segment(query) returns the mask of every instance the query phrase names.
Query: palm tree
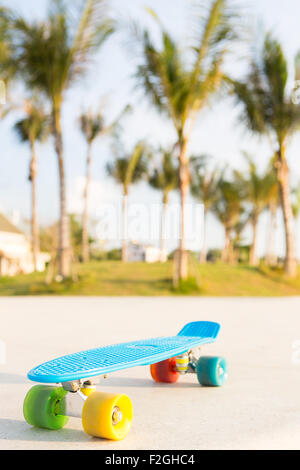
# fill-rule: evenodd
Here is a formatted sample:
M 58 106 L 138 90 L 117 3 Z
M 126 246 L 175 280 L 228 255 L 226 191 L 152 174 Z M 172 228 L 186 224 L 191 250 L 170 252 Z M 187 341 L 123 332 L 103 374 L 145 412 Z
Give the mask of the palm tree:
M 218 169 L 216 168 L 210 172 L 208 170 L 207 158 L 203 156 L 199 157 L 195 157 L 191 158 L 192 169 L 191 192 L 194 197 L 202 203 L 204 207 L 203 222 L 203 231 L 202 246 L 200 256 L 200 262 L 205 263 L 207 258 L 206 237 L 207 216 L 217 198 L 217 191 L 219 175 Z
M 277 211 L 280 204 L 278 190 L 277 191 L 277 195 L 271 196 L 270 199 L 268 208 L 269 212 L 269 229 L 267 237 L 267 242 L 266 257 L 265 259 L 267 264 L 271 266 L 275 266 L 277 262 L 276 248 L 275 244 L 276 240 L 277 222 Z
M 274 165 L 274 161 L 276 161 L 276 153 L 275 156 L 271 158 L 267 172 L 268 171 L 270 175 L 270 184 L 268 198 L 269 225 L 268 235 L 267 236 L 266 263 L 271 266 L 275 266 L 277 262 L 276 249 L 275 243 L 276 243 L 277 217 L 277 211 L 280 206 L 280 197 L 279 186 L 275 168 Z
M 89 247 L 88 224 L 88 200 L 89 190 L 91 178 L 91 156 L 92 146 L 96 138 L 103 132 L 105 128 L 104 121 L 103 117 L 101 113 L 95 115 L 91 112 L 81 114 L 80 119 L 80 124 L 81 130 L 86 139 L 87 143 L 86 179 L 85 181 L 84 196 L 84 206 L 82 220 L 82 259 L 84 263 L 89 262 Z
M 82 220 L 82 258 L 83 262 L 89 262 L 89 248 L 88 225 L 88 202 L 89 190 L 91 179 L 92 146 L 97 137 L 112 132 L 117 126 L 122 116 L 130 110 L 130 106 L 126 106 L 118 118 L 110 125 L 106 125 L 103 115 L 100 113 L 95 114 L 90 111 L 82 114 L 79 119 L 81 130 L 87 142 L 86 179 L 84 193 L 84 206 Z
M 10 18 L 10 13 L 8 9 L 0 6 L 0 80 L 6 85 L 15 75 L 16 70 L 14 62 L 11 60 L 12 50 L 12 38 L 13 32 L 11 27 Z
M 169 199 L 170 192 L 178 188 L 179 184 L 179 174 L 177 165 L 174 164 L 174 160 L 173 151 L 159 149 L 162 156 L 162 162 L 160 168 L 155 168 L 149 176 L 149 184 L 155 189 L 162 191 L 163 195 L 163 205 L 161 215 L 160 242 L 160 246 L 161 262 L 164 261 L 165 243 L 165 223 L 167 210 Z
M 243 241 L 243 237 L 242 236 L 245 228 L 248 223 L 249 219 L 249 215 L 244 207 L 241 207 L 241 209 L 237 223 L 233 226 L 234 240 L 233 238 L 234 254 L 234 261 L 239 263 L 241 246 Z
M 14 129 L 18 136 L 21 142 L 28 143 L 30 146 L 31 155 L 29 175 L 29 180 L 31 183 L 31 228 L 32 250 L 33 261 L 34 269 L 37 270 L 37 259 L 39 251 L 39 232 L 37 220 L 36 199 L 36 184 L 37 166 L 36 143 L 38 141 L 42 142 L 47 138 L 50 132 L 49 117 L 44 110 L 43 107 L 36 99 L 32 99 L 31 101 L 28 100 L 25 104 L 26 117 L 20 120 L 14 125 Z
M 5 102 L 5 87 L 4 72 L 7 73 L 8 52 L 9 38 L 7 32 L 8 26 L 7 28 L 8 23 L 6 19 L 6 11 L 2 6 L 0 9 L 0 103 L 1 109 Z M 2 112 L 0 115 L 1 116 Z
M 265 135 L 276 142 L 276 157 L 274 165 L 276 169 L 284 221 L 286 246 L 285 270 L 286 274 L 292 277 L 296 275 L 297 266 L 296 264 L 294 231 L 292 225 L 293 219 L 290 193 L 289 168 L 286 155 L 286 151 L 289 139 L 297 128 L 300 116 L 298 105 L 294 104 L 293 96 L 287 96 L 288 68 L 287 62 L 279 42 L 268 33 L 265 39 L 262 53 L 260 57 L 253 60 L 251 64 L 250 72 L 243 83 L 233 82 L 235 92 L 239 102 L 243 104 L 243 118 L 250 130 L 260 135 Z
M 244 154 L 248 167 L 245 175 L 238 171 L 234 172 L 236 178 L 242 186 L 245 192 L 244 197 L 250 207 L 249 220 L 252 226 L 252 241 L 250 249 L 250 265 L 255 267 L 258 263 L 257 250 L 257 234 L 259 218 L 262 212 L 264 211 L 268 204 L 270 199 L 270 192 L 274 184 L 273 174 L 268 171 L 262 175 L 260 175 L 256 164 L 251 156 L 244 152 Z
M 8 94 L 9 86 L 14 79 L 16 74 L 16 69 L 14 61 L 12 59 L 12 45 L 13 31 L 11 27 L 10 16 L 10 11 L 6 8 L 0 7 L 0 120 L 4 118 L 11 110 L 11 105 L 8 105 Z
M 190 183 L 188 146 L 195 123 L 200 111 L 206 106 L 210 98 L 220 89 L 222 82 L 222 68 L 225 56 L 228 50 L 228 42 L 234 38 L 233 29 L 233 20 L 236 16 L 230 11 L 227 0 L 211 0 L 205 18 L 201 14 L 200 28 L 197 32 L 195 41 L 183 53 L 181 46 L 177 45 L 173 39 L 163 27 L 153 11 L 152 14 L 161 28 L 161 46 L 156 47 L 147 30 L 138 36 L 138 43 L 142 49 L 142 54 L 137 71 L 137 79 L 157 109 L 166 114 L 171 120 L 177 133 L 177 148 L 179 153 L 181 209 L 180 238 L 178 272 L 178 279 L 188 278 L 187 259 L 185 249 L 185 205 Z M 190 54 L 189 59 L 185 56 Z
M 223 226 L 225 234 L 225 239 L 224 248 L 222 252 L 222 262 L 232 263 L 234 261 L 233 240 L 233 232 L 238 223 L 243 212 L 242 202 L 243 196 L 241 193 L 241 185 L 235 181 L 230 181 L 225 179 L 223 173 L 218 182 L 217 198 L 216 199 L 212 206 L 212 211 Z
M 145 145 L 140 141 L 135 147 L 131 154 L 121 157 L 118 155 L 114 162 L 107 165 L 107 169 L 108 175 L 114 178 L 116 182 L 122 185 L 123 191 L 122 220 L 123 233 L 122 240 L 123 238 L 122 251 L 122 261 L 127 262 L 127 223 L 128 201 L 128 195 L 130 186 L 138 182 L 147 175 L 147 154 L 145 150 Z
M 14 41 L 14 53 L 19 72 L 23 77 L 28 88 L 32 90 L 38 89 L 48 98 L 52 109 L 52 127 L 58 163 L 60 187 L 59 255 L 59 272 L 62 277 L 67 277 L 70 273 L 70 240 L 67 210 L 65 172 L 61 115 L 66 93 L 72 85 L 80 79 L 86 71 L 93 55 L 99 47 L 113 31 L 112 21 L 107 16 L 105 0 L 85 0 L 76 18 L 62 0 L 51 0 L 51 6 L 48 18 L 43 22 L 28 23 L 20 17 L 14 17 L 15 36 Z

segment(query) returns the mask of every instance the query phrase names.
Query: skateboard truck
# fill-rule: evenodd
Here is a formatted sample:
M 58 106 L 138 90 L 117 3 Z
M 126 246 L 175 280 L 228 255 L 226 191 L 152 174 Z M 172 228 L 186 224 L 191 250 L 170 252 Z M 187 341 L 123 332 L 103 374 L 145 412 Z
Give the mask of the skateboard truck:
M 95 387 L 99 382 L 99 377 L 95 377 L 97 378 L 89 379 L 81 379 L 72 381 L 64 382 L 62 383 L 62 387 L 63 387 L 65 391 L 73 393 L 79 392 L 77 391 L 81 390 L 95 388 Z
M 88 397 L 88 396 L 81 392 L 80 388 L 77 392 L 69 393 L 66 395 L 65 400 L 65 412 L 66 416 L 78 418 L 81 418 L 83 409 L 83 406 Z
M 180 373 L 182 375 L 189 373 L 196 373 L 196 365 L 198 360 L 200 356 L 200 348 L 197 348 L 192 350 L 187 353 L 177 356 L 175 360 L 176 360 L 176 371 Z

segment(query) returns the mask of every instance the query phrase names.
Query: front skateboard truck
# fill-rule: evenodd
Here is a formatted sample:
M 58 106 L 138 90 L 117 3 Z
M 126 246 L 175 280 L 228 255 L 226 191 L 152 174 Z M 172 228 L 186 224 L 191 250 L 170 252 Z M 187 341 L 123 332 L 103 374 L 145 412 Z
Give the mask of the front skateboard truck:
M 30 389 L 25 398 L 23 409 L 25 419 L 32 426 L 54 430 L 62 429 L 67 423 L 69 417 L 81 418 L 83 427 L 86 433 L 92 436 L 102 438 L 113 440 L 120 440 L 126 437 L 131 427 L 133 418 L 133 407 L 129 398 L 125 395 L 116 395 L 92 390 L 88 395 L 85 393 L 87 389 L 80 389 L 75 392 L 68 392 L 62 387 L 58 387 L 42 385 L 37 385 Z

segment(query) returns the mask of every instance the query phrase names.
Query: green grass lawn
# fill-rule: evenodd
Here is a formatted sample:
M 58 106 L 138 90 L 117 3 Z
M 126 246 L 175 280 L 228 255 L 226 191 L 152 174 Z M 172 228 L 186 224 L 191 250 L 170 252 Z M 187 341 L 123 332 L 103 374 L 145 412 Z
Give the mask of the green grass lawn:
M 279 296 L 300 295 L 300 272 L 296 279 L 288 280 L 280 270 L 272 270 L 266 267 L 252 268 L 245 266 L 229 266 L 221 264 L 193 265 L 191 269 L 191 276 L 197 279 L 198 287 L 194 279 L 189 280 L 175 291 L 172 286 L 173 263 L 169 262 L 164 264 L 151 264 L 139 263 L 125 264 L 115 261 L 103 261 L 75 266 L 78 274 L 78 282 L 67 281 L 45 285 L 45 273 L 36 273 L 29 275 L 22 275 L 12 278 L 0 278 L 0 295 L 6 296 L 13 295 L 68 295 L 111 296 L 160 296 L 183 295 L 218 296 Z

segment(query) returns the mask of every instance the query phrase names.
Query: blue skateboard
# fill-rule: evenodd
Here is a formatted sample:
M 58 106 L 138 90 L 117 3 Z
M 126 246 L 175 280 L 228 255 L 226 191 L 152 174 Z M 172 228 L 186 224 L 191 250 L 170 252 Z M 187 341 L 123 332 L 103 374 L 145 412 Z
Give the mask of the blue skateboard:
M 126 395 L 115 395 L 96 391 L 96 378 L 103 377 L 110 373 L 137 366 L 150 366 L 151 375 L 154 381 L 162 383 L 175 383 L 181 374 L 196 373 L 200 385 L 211 386 L 220 386 L 224 384 L 227 378 L 227 367 L 225 359 L 221 357 L 207 357 L 199 355 L 199 347 L 204 344 L 215 342 L 221 326 L 217 323 L 201 321 L 189 323 L 175 336 L 157 338 L 106 346 L 72 354 L 55 359 L 40 365 L 31 370 L 28 374 L 29 379 L 40 384 L 32 388 L 26 396 L 23 408 L 25 420 L 31 425 L 48 429 L 59 429 L 66 425 L 69 416 L 81 417 L 84 429 L 89 435 L 108 439 L 119 440 L 124 438 L 128 433 L 132 424 L 133 412 L 132 403 Z M 62 384 L 59 386 L 51 386 L 46 384 Z

